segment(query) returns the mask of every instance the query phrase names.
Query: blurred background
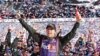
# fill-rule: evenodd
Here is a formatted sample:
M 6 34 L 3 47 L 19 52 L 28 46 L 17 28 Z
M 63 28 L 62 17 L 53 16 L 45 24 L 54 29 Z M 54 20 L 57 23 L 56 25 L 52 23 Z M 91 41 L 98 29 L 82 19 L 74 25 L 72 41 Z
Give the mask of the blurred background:
M 0 18 L 7 19 L 14 19 L 16 18 L 16 14 L 19 13 L 21 14 L 22 18 L 27 19 L 43 18 L 73 18 L 75 15 L 75 9 L 77 6 L 79 10 L 82 16 L 82 17 L 87 18 L 100 17 L 100 0 L 0 0 Z

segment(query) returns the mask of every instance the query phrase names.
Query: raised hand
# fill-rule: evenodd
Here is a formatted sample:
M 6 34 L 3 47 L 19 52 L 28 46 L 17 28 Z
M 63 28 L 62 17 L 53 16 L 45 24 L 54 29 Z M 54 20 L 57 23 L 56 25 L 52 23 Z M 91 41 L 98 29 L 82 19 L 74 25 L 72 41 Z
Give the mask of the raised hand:
M 21 14 L 19 13 L 16 14 L 16 19 L 20 19 L 21 18 Z
M 81 18 L 82 18 L 80 14 L 78 9 L 76 7 L 75 18 L 76 16 L 76 21 L 79 22 L 80 22 Z

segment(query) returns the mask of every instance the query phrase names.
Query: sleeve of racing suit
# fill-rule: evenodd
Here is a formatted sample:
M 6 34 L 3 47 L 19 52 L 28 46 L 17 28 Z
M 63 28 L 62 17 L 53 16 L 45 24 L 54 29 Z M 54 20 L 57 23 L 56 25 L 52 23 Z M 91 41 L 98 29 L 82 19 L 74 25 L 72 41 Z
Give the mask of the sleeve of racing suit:
M 22 19 L 19 19 L 19 21 L 24 28 L 31 34 L 34 34 L 36 31 L 29 25 Z
M 80 22 L 76 22 L 74 25 L 74 26 L 71 31 L 62 38 L 61 41 L 62 46 L 63 46 L 73 38 L 74 38 L 74 37 L 76 33 L 75 33 L 80 24 L 78 23 Z
M 38 33 L 34 30 L 36 29 L 34 29 L 29 25 L 22 19 L 19 19 L 19 21 L 24 28 L 29 32 L 29 36 L 30 35 L 33 37 L 34 41 L 39 42 L 40 37 L 38 35 L 40 34 L 36 34 Z

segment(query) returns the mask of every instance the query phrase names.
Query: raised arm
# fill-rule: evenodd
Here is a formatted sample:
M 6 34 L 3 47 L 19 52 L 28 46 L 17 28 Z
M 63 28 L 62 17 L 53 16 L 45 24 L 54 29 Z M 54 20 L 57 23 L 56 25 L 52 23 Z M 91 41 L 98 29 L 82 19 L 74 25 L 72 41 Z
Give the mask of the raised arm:
M 81 15 L 79 13 L 77 9 L 76 10 L 76 21 L 77 21 L 71 31 L 67 34 L 61 39 L 62 46 L 63 46 L 73 38 L 74 38 L 74 37 L 76 33 L 76 31 L 80 24 L 79 25 L 80 18 L 81 20 Z
M 19 21 L 24 28 L 30 33 L 28 34 L 32 34 L 32 35 L 37 32 L 29 25 L 22 19 L 19 19 Z
M 22 19 L 19 19 L 20 22 L 23 27 L 28 31 L 30 36 L 34 39 L 35 42 L 39 42 L 39 40 L 42 39 L 38 36 L 41 35 L 34 30 L 36 29 L 34 29 L 29 25 Z
M 10 31 L 12 30 L 8 29 L 8 33 L 7 33 L 5 41 L 9 47 L 11 45 L 11 41 L 10 43 L 11 39 L 11 32 Z
M 68 42 L 73 38 L 74 38 L 74 37 L 76 33 L 75 33 L 77 29 L 79 26 L 79 22 L 76 22 L 72 30 L 67 34 L 63 37 L 61 41 L 62 45 L 64 45 Z

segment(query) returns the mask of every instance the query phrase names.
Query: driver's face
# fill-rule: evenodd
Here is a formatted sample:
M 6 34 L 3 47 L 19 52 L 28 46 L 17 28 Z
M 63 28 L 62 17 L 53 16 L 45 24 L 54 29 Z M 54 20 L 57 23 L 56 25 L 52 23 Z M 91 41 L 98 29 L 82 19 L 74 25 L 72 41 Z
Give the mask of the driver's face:
M 46 29 L 47 36 L 51 38 L 54 38 L 56 33 L 56 30 L 49 27 L 49 28 Z

